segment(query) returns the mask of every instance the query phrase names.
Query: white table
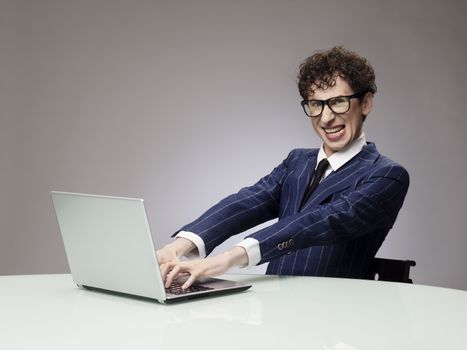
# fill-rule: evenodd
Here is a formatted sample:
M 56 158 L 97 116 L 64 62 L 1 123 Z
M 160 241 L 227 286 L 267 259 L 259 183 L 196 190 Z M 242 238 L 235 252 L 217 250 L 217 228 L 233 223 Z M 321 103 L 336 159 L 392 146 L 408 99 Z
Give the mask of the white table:
M 84 290 L 75 286 L 70 275 L 34 275 L 30 276 L 0 276 L 0 349 L 170 349 L 188 349 L 194 344 L 195 349 L 321 349 L 329 350 L 380 349 L 400 350 L 405 349 L 467 349 L 467 291 L 424 286 L 373 281 L 304 277 L 287 277 L 244 275 L 228 275 L 227 278 L 252 282 L 252 289 L 241 293 L 188 301 L 178 304 L 164 305 L 149 301 Z

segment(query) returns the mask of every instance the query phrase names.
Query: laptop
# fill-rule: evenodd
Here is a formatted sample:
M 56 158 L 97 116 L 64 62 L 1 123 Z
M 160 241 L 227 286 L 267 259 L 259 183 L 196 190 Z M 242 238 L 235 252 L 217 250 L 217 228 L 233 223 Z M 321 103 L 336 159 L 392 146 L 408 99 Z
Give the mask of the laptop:
M 93 290 L 110 292 L 152 299 L 162 303 L 169 303 L 198 297 L 247 290 L 251 285 L 214 278 L 208 278 L 197 281 L 189 290 L 182 291 L 177 284 L 165 289 L 160 270 L 154 244 L 142 199 L 106 196 L 52 191 L 51 194 L 73 280 L 80 287 Z

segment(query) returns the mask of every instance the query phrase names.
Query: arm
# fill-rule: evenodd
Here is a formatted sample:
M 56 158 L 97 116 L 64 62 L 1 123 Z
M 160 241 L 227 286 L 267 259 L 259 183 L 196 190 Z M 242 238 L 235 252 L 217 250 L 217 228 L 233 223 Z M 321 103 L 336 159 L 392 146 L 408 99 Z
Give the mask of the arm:
M 231 236 L 273 218 L 277 217 L 280 203 L 280 196 L 283 182 L 288 170 L 288 162 L 295 159 L 297 155 L 294 150 L 289 153 L 287 158 L 268 175 L 259 180 L 255 185 L 241 189 L 238 193 L 228 196 L 210 209 L 195 221 L 185 226 L 173 235 L 183 231 L 198 235 L 204 242 L 203 250 L 207 255 L 218 245 Z M 248 256 L 245 247 L 236 246 L 227 252 L 216 256 L 200 260 L 180 262 L 179 256 L 161 267 L 162 273 L 167 285 L 171 283 L 176 276 L 181 273 L 189 273 L 192 277 L 184 285 L 184 289 L 192 284 L 196 278 L 221 274 L 234 266 L 244 266 L 248 264 Z
M 274 218 L 278 216 L 279 211 L 281 190 L 283 181 L 288 171 L 288 163 L 296 156 L 293 150 L 287 158 L 268 175 L 259 180 L 256 184 L 242 189 L 237 193 L 231 195 L 222 200 L 207 211 L 193 222 L 183 227 L 180 231 L 187 231 L 196 234 L 203 240 L 206 255 L 208 255 L 214 248 L 233 235 L 244 231 L 259 224 Z

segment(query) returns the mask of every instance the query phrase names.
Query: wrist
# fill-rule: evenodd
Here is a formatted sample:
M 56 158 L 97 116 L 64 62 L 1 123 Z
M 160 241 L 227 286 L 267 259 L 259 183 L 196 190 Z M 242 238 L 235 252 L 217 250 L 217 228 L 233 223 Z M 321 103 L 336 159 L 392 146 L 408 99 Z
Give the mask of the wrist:
M 194 243 L 191 241 L 185 238 L 179 237 L 173 242 L 172 243 L 174 249 L 177 256 L 178 257 L 180 257 L 186 254 L 192 250 L 196 247 Z
M 248 263 L 248 256 L 246 251 L 247 250 L 242 247 L 238 246 L 236 246 L 224 253 L 224 258 L 226 259 L 228 267 L 229 268 L 236 266 L 240 266 L 242 267 L 247 265 Z

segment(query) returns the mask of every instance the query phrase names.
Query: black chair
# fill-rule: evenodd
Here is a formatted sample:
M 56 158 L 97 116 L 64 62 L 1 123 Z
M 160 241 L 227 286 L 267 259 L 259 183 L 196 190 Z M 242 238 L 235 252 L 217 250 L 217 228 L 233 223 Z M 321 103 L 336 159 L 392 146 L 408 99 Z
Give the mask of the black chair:
M 411 260 L 399 260 L 380 258 L 373 258 L 366 279 L 375 280 L 398 282 L 409 283 L 414 283 L 409 277 L 411 267 L 416 265 L 416 262 Z

